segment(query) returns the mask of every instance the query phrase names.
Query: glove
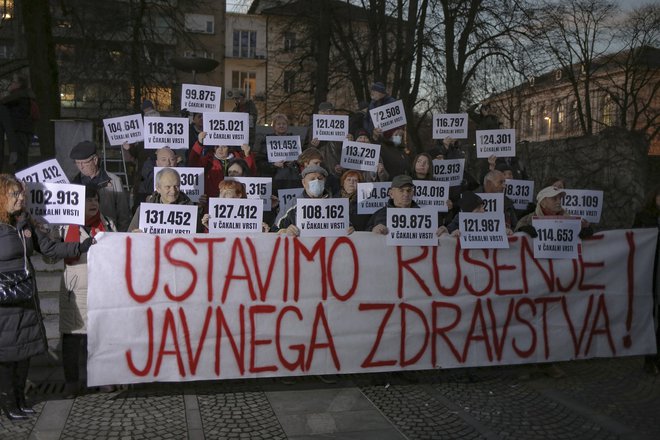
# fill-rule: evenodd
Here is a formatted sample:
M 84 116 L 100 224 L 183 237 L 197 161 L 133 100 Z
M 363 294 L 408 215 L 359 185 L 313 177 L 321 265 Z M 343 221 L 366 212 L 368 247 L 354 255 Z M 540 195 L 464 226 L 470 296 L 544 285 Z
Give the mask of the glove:
M 86 253 L 92 245 L 96 243 L 96 241 L 91 237 L 87 237 L 79 246 L 79 250 L 81 254 Z
M 532 238 L 536 238 L 538 235 L 536 230 L 533 226 L 529 225 L 527 226 L 523 226 L 519 228 L 518 227 L 518 231 L 523 232 L 527 234 Z

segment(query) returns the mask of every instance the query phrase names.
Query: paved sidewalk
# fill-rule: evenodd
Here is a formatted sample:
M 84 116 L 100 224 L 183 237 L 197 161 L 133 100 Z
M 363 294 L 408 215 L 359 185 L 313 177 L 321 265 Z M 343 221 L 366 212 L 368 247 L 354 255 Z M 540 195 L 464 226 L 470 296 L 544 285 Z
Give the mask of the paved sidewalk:
M 0 439 L 243 439 L 433 439 L 660 439 L 660 377 L 643 373 L 643 360 L 637 357 L 573 362 L 559 364 L 567 374 L 565 378 L 551 379 L 533 366 L 499 367 L 406 373 L 339 376 L 336 384 L 327 384 L 315 377 L 301 378 L 291 385 L 272 379 L 139 385 L 111 393 L 102 393 L 92 390 L 73 399 L 63 399 L 60 368 L 32 369 L 30 376 L 34 386 L 28 394 L 39 414 L 27 421 L 11 422 L 0 416 Z

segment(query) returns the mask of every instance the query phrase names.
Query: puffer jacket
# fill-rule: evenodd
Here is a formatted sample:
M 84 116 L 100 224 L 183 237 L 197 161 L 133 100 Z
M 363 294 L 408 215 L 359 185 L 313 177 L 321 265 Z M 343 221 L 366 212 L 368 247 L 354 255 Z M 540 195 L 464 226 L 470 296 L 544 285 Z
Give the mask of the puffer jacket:
M 24 212 L 17 219 L 15 227 L 10 224 L 0 222 L 0 271 L 3 272 L 27 269 L 32 275 L 34 290 L 33 299 L 17 305 L 0 305 L 0 362 L 13 362 L 26 359 L 46 351 L 47 343 L 34 275 L 34 270 L 28 257 L 35 251 L 42 253 L 47 258 L 55 259 L 80 256 L 80 244 L 56 242 L 50 239 L 47 232 L 35 226 Z

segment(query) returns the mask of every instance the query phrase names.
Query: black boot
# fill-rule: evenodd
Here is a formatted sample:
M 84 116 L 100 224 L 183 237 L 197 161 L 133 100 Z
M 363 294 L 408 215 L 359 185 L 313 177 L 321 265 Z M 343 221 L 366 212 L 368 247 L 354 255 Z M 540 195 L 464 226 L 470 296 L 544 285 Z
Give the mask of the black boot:
M 9 420 L 23 420 L 29 418 L 26 414 L 17 407 L 9 395 L 3 392 L 0 396 L 0 400 L 3 412 Z

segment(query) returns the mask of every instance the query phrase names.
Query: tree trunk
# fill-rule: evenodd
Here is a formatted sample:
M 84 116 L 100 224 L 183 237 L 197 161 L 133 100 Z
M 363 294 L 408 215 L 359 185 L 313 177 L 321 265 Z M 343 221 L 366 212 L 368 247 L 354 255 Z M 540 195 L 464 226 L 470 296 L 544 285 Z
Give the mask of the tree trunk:
M 58 66 L 56 62 L 51 22 L 51 17 L 48 0 L 24 0 L 15 4 L 22 8 L 21 13 L 24 27 L 30 73 L 31 87 L 36 95 L 38 104 L 40 108 L 40 119 L 35 126 L 36 133 L 39 138 L 41 155 L 46 158 L 55 156 L 54 137 L 54 131 L 52 121 L 60 117 L 60 99 Z

